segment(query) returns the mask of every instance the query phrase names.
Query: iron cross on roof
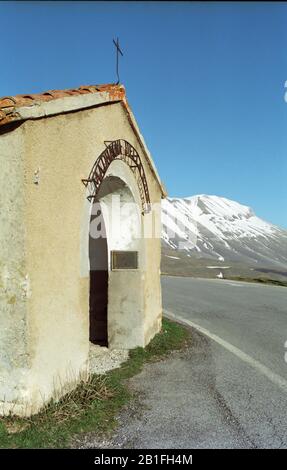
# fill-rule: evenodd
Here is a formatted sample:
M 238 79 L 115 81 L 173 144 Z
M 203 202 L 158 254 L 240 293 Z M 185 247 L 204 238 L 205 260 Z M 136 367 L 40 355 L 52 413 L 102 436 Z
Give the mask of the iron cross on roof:
M 118 79 L 117 84 L 119 84 L 120 80 L 118 66 L 119 62 L 118 58 L 119 56 L 119 52 L 123 57 L 123 54 L 120 48 L 119 41 L 118 37 L 116 42 L 113 38 L 113 42 L 116 48 L 116 67 L 117 77 Z

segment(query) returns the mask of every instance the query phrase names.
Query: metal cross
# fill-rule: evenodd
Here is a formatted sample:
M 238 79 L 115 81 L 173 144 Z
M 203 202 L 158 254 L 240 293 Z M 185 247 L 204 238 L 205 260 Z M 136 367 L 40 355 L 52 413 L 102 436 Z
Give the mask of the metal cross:
M 119 62 L 118 58 L 119 56 L 119 52 L 123 57 L 123 54 L 120 48 L 119 44 L 119 40 L 118 37 L 116 42 L 113 38 L 113 42 L 116 47 L 116 67 L 117 77 L 118 79 L 117 83 L 118 85 L 120 80 L 119 76 L 119 72 L 118 67 Z

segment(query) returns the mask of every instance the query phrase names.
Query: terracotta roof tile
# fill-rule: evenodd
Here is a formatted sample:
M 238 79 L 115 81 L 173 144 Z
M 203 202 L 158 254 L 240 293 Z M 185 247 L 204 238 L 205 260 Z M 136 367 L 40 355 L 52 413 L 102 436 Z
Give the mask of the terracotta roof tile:
M 32 94 L 9 96 L 0 97 L 0 125 L 3 125 L 14 120 L 15 113 L 17 112 L 17 108 L 25 106 L 32 106 L 40 102 L 46 102 L 62 98 L 87 94 L 91 94 L 101 92 L 105 92 L 109 93 L 111 101 L 121 100 L 125 100 L 125 90 L 122 85 L 112 84 L 105 84 L 101 85 L 84 85 L 77 88 L 60 90 L 49 90 L 45 92 L 37 94 Z

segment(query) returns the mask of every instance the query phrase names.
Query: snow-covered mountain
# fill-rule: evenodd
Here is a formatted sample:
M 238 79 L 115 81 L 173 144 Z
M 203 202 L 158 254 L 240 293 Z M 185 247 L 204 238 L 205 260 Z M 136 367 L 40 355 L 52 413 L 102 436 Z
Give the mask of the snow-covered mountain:
M 211 259 L 223 262 L 232 261 L 270 267 L 287 270 L 287 231 L 265 221 L 255 215 L 252 209 L 239 203 L 222 197 L 206 195 L 198 195 L 186 198 L 168 198 L 162 201 L 162 232 L 163 248 L 177 252 L 198 259 Z

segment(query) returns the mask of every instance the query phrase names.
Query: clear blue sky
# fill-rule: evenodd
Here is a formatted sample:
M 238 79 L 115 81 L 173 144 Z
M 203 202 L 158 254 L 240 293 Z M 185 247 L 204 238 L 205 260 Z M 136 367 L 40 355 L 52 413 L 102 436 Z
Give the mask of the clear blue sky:
M 126 87 L 128 98 L 149 148 L 170 196 L 187 196 L 203 193 L 223 196 L 251 206 L 260 217 L 287 228 L 287 104 L 284 100 L 284 86 L 287 76 L 287 3 L 248 3 L 126 2 L 32 2 L 0 2 L 1 34 L 1 56 L 0 95 L 39 92 L 49 89 L 74 87 L 84 84 L 108 83 L 116 81 L 113 37 L 119 36 L 124 55 L 120 62 L 121 81 Z

